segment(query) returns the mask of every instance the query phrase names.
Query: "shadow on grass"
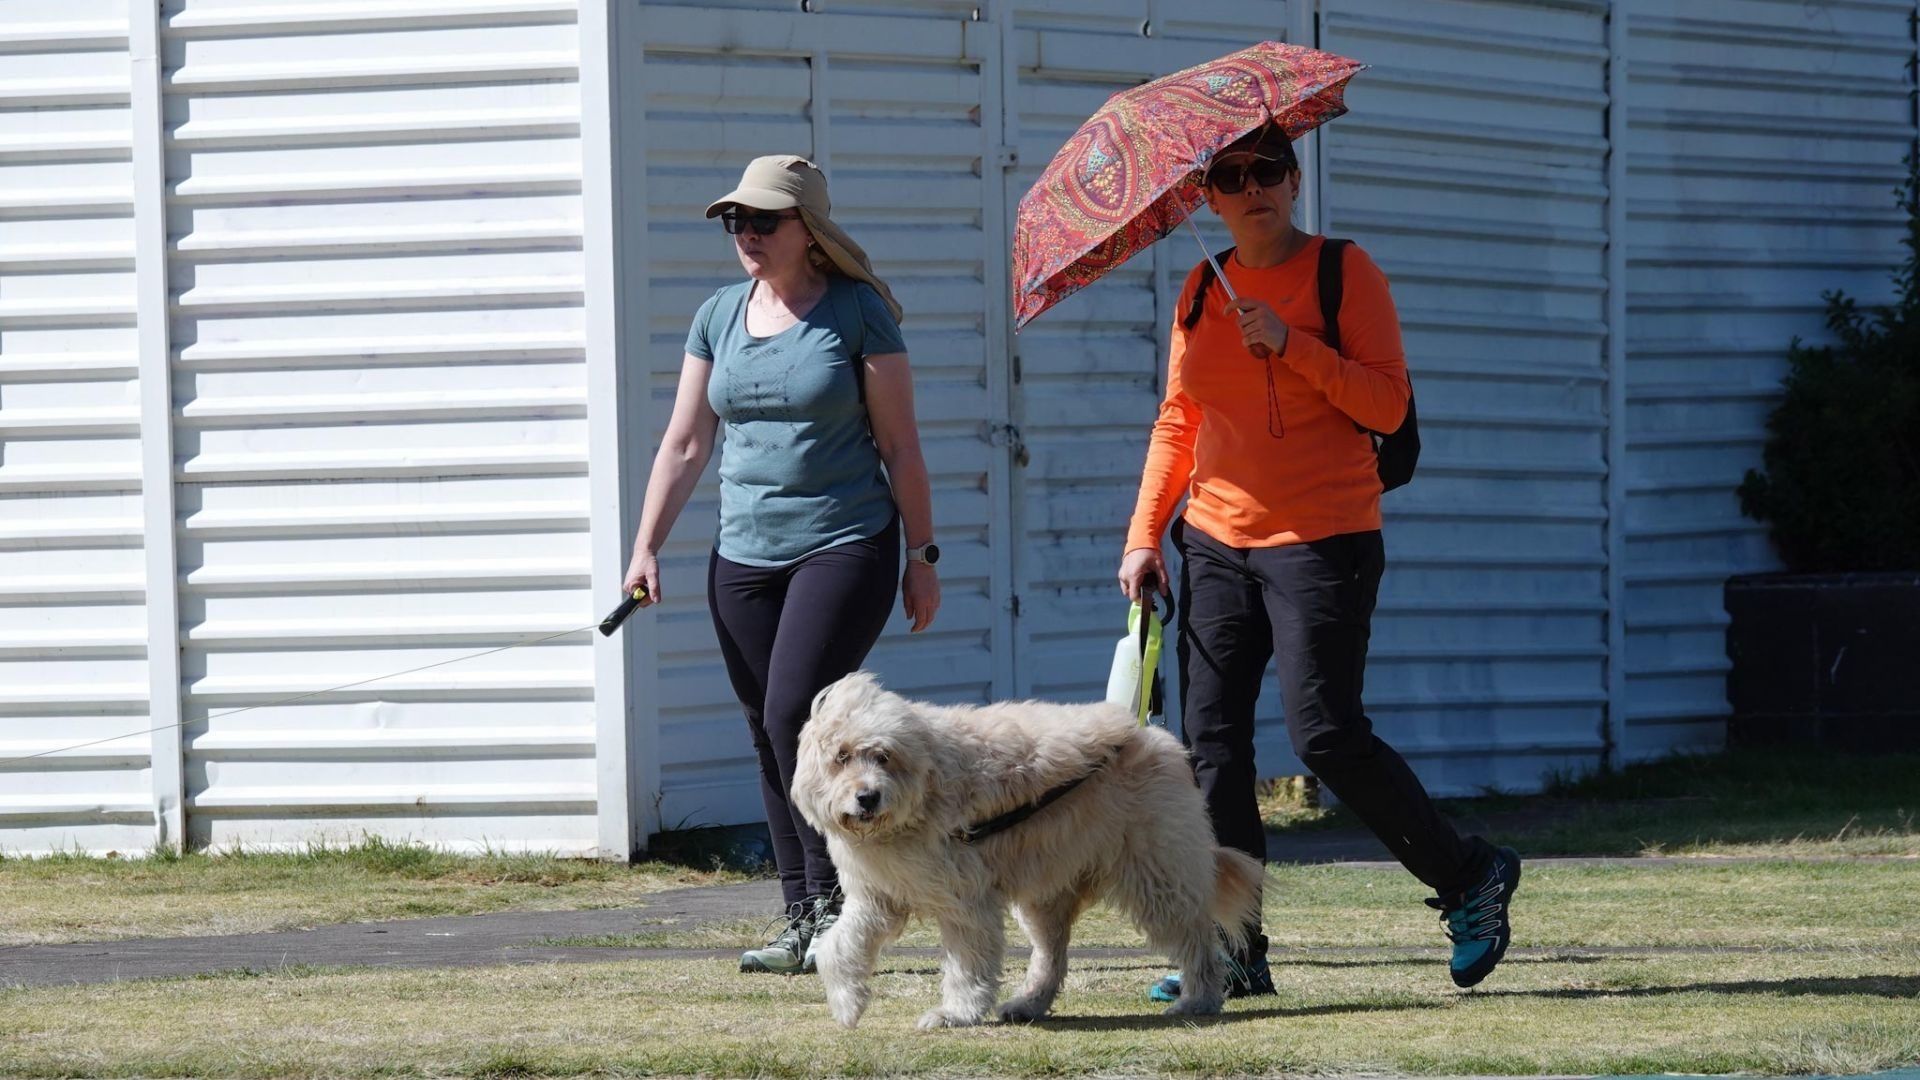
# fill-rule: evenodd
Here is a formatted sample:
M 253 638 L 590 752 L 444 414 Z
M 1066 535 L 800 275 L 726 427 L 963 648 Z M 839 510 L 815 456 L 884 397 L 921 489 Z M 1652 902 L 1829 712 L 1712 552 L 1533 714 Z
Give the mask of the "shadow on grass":
M 1868 996 L 1901 999 L 1920 999 L 1920 976 L 1892 975 L 1862 975 L 1696 983 L 1657 986 L 1606 988 L 1567 988 L 1525 991 L 1473 991 L 1488 996 L 1583 1000 L 1587 999 L 1653 997 L 1692 993 L 1737 994 L 1759 994 L 1789 996 Z
M 1345 959 L 1328 959 L 1285 956 L 1270 956 L 1274 968 L 1315 968 L 1338 969 L 1399 967 L 1431 967 L 1438 971 L 1444 970 L 1446 963 L 1445 955 L 1427 957 L 1409 956 Z M 1501 962 L 1503 966 L 1546 965 L 1630 964 L 1644 962 L 1648 957 L 1632 955 L 1606 955 L 1570 953 L 1540 956 L 1509 956 Z M 1144 972 L 1162 976 L 1170 970 L 1171 961 L 1156 959 L 1135 961 L 1101 959 L 1069 964 L 1069 970 L 1095 970 L 1106 973 Z M 875 974 L 934 976 L 941 974 L 937 959 L 899 958 L 902 962 L 890 964 L 883 959 Z
M 1142 1030 L 1220 1025 L 1265 1019 L 1295 1019 L 1311 1017 L 1425 1010 L 1450 1007 L 1449 1001 L 1407 1000 L 1394 1002 L 1356 1003 L 1333 1003 L 1305 1006 L 1229 1006 L 1229 1011 L 1213 1016 L 1175 1016 L 1157 1012 L 1132 1016 L 1065 1016 L 1055 1014 L 1034 1022 L 1034 1026 L 1064 1030 L 1099 1031 Z
M 1445 968 L 1447 961 L 1444 954 L 1426 957 L 1409 956 L 1351 960 L 1281 957 L 1269 957 L 1270 962 L 1275 968 L 1298 967 L 1341 969 L 1396 966 Z M 1616 964 L 1644 962 L 1646 957 L 1634 955 L 1603 955 L 1570 953 L 1565 955 L 1523 956 L 1509 955 L 1501 961 L 1502 966 L 1538 964 L 1571 965 Z
M 1654 997 L 1694 993 L 1737 995 L 1757 994 L 1791 996 L 1869 996 L 1908 1000 L 1920 995 L 1920 976 L 1869 975 L 1696 983 L 1643 987 L 1559 989 L 1518 991 L 1469 991 L 1439 999 L 1326 1004 L 1307 1006 L 1229 1006 L 1229 1010 L 1217 1016 L 1199 1017 L 1146 1014 L 1131 1016 L 1084 1016 L 1052 1015 L 1035 1022 L 1041 1027 L 1088 1031 L 1135 1030 L 1237 1023 L 1263 1019 L 1279 1019 L 1447 1008 L 1476 997 L 1569 1000 Z

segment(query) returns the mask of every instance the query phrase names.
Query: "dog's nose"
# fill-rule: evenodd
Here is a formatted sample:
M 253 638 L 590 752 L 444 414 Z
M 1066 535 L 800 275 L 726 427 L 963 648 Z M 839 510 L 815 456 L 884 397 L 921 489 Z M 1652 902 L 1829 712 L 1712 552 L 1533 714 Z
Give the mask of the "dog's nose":
M 856 794 L 856 801 L 861 811 L 870 812 L 877 809 L 881 796 L 878 790 L 866 790 Z

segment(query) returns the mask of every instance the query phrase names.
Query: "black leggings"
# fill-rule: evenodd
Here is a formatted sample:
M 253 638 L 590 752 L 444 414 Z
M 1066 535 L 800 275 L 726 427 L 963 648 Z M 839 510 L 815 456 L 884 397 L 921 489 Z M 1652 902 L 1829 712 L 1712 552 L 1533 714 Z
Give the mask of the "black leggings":
M 892 611 L 899 584 L 899 524 L 897 518 L 877 536 L 832 547 L 782 567 L 749 567 L 713 554 L 709 571 L 710 607 L 732 686 L 744 709 L 759 760 L 763 798 L 784 900 L 789 904 L 829 892 L 838 882 L 824 840 L 789 801 L 800 733 L 818 691 L 861 666 Z
M 1308 543 L 1249 549 L 1234 548 L 1177 518 L 1173 536 L 1183 556 L 1177 653 L 1182 674 L 1184 737 L 1220 843 L 1259 858 L 1265 857 L 1265 835 L 1255 798 L 1254 710 L 1268 662 L 1276 658 L 1286 720 L 1294 752 L 1306 766 L 1380 838 L 1404 867 L 1442 896 L 1451 896 L 1480 878 L 1491 864 L 1493 848 L 1479 837 L 1463 837 L 1437 810 L 1424 787 L 1400 755 L 1375 735 L 1361 702 L 1371 620 L 1384 567 L 1384 546 L 1379 531 L 1336 535 Z

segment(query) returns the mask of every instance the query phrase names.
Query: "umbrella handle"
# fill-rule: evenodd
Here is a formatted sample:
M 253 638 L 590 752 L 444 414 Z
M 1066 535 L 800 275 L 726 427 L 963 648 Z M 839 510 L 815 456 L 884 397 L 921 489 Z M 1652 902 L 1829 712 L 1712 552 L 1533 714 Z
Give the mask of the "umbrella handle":
M 1190 228 L 1206 259 L 1230 300 L 1238 300 L 1237 294 L 1214 255 L 1207 247 L 1190 215 L 1185 222 Z M 1272 352 L 1265 344 L 1253 344 L 1248 347 L 1252 356 L 1263 361 L 1271 358 Z

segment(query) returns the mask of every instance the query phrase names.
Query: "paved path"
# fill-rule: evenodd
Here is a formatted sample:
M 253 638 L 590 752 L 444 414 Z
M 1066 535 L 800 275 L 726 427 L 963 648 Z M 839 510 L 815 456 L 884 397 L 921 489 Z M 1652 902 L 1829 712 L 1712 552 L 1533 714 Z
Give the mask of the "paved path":
M 524 912 L 337 925 L 290 932 L 9 947 L 0 949 L 0 987 L 56 986 L 246 970 L 265 971 L 302 966 L 368 966 L 418 968 L 565 962 L 602 962 L 637 958 L 730 960 L 738 955 L 734 949 L 567 947 L 541 944 L 555 939 L 647 933 L 685 933 L 701 924 L 764 919 L 781 907 L 777 881 L 759 880 L 741 884 L 676 890 L 650 896 L 638 907 L 586 911 Z M 1440 961 L 1444 954 L 1438 939 L 1430 949 L 1328 948 L 1277 951 L 1275 959 L 1363 961 L 1403 956 Z M 1550 958 L 1628 954 L 1716 953 L 1764 950 L 1668 947 L 1596 948 L 1514 949 L 1510 956 Z M 1561 865 L 1698 863 L 1683 859 L 1530 859 L 1530 869 Z M 1094 959 L 1139 958 L 1143 965 L 1164 966 L 1164 958 L 1145 949 L 1077 949 L 1074 955 Z M 934 961 L 932 949 L 894 949 L 888 956 Z M 1388 861 L 1342 861 L 1345 865 L 1393 867 Z M 1302 858 L 1298 861 L 1334 861 L 1330 847 L 1324 859 Z

